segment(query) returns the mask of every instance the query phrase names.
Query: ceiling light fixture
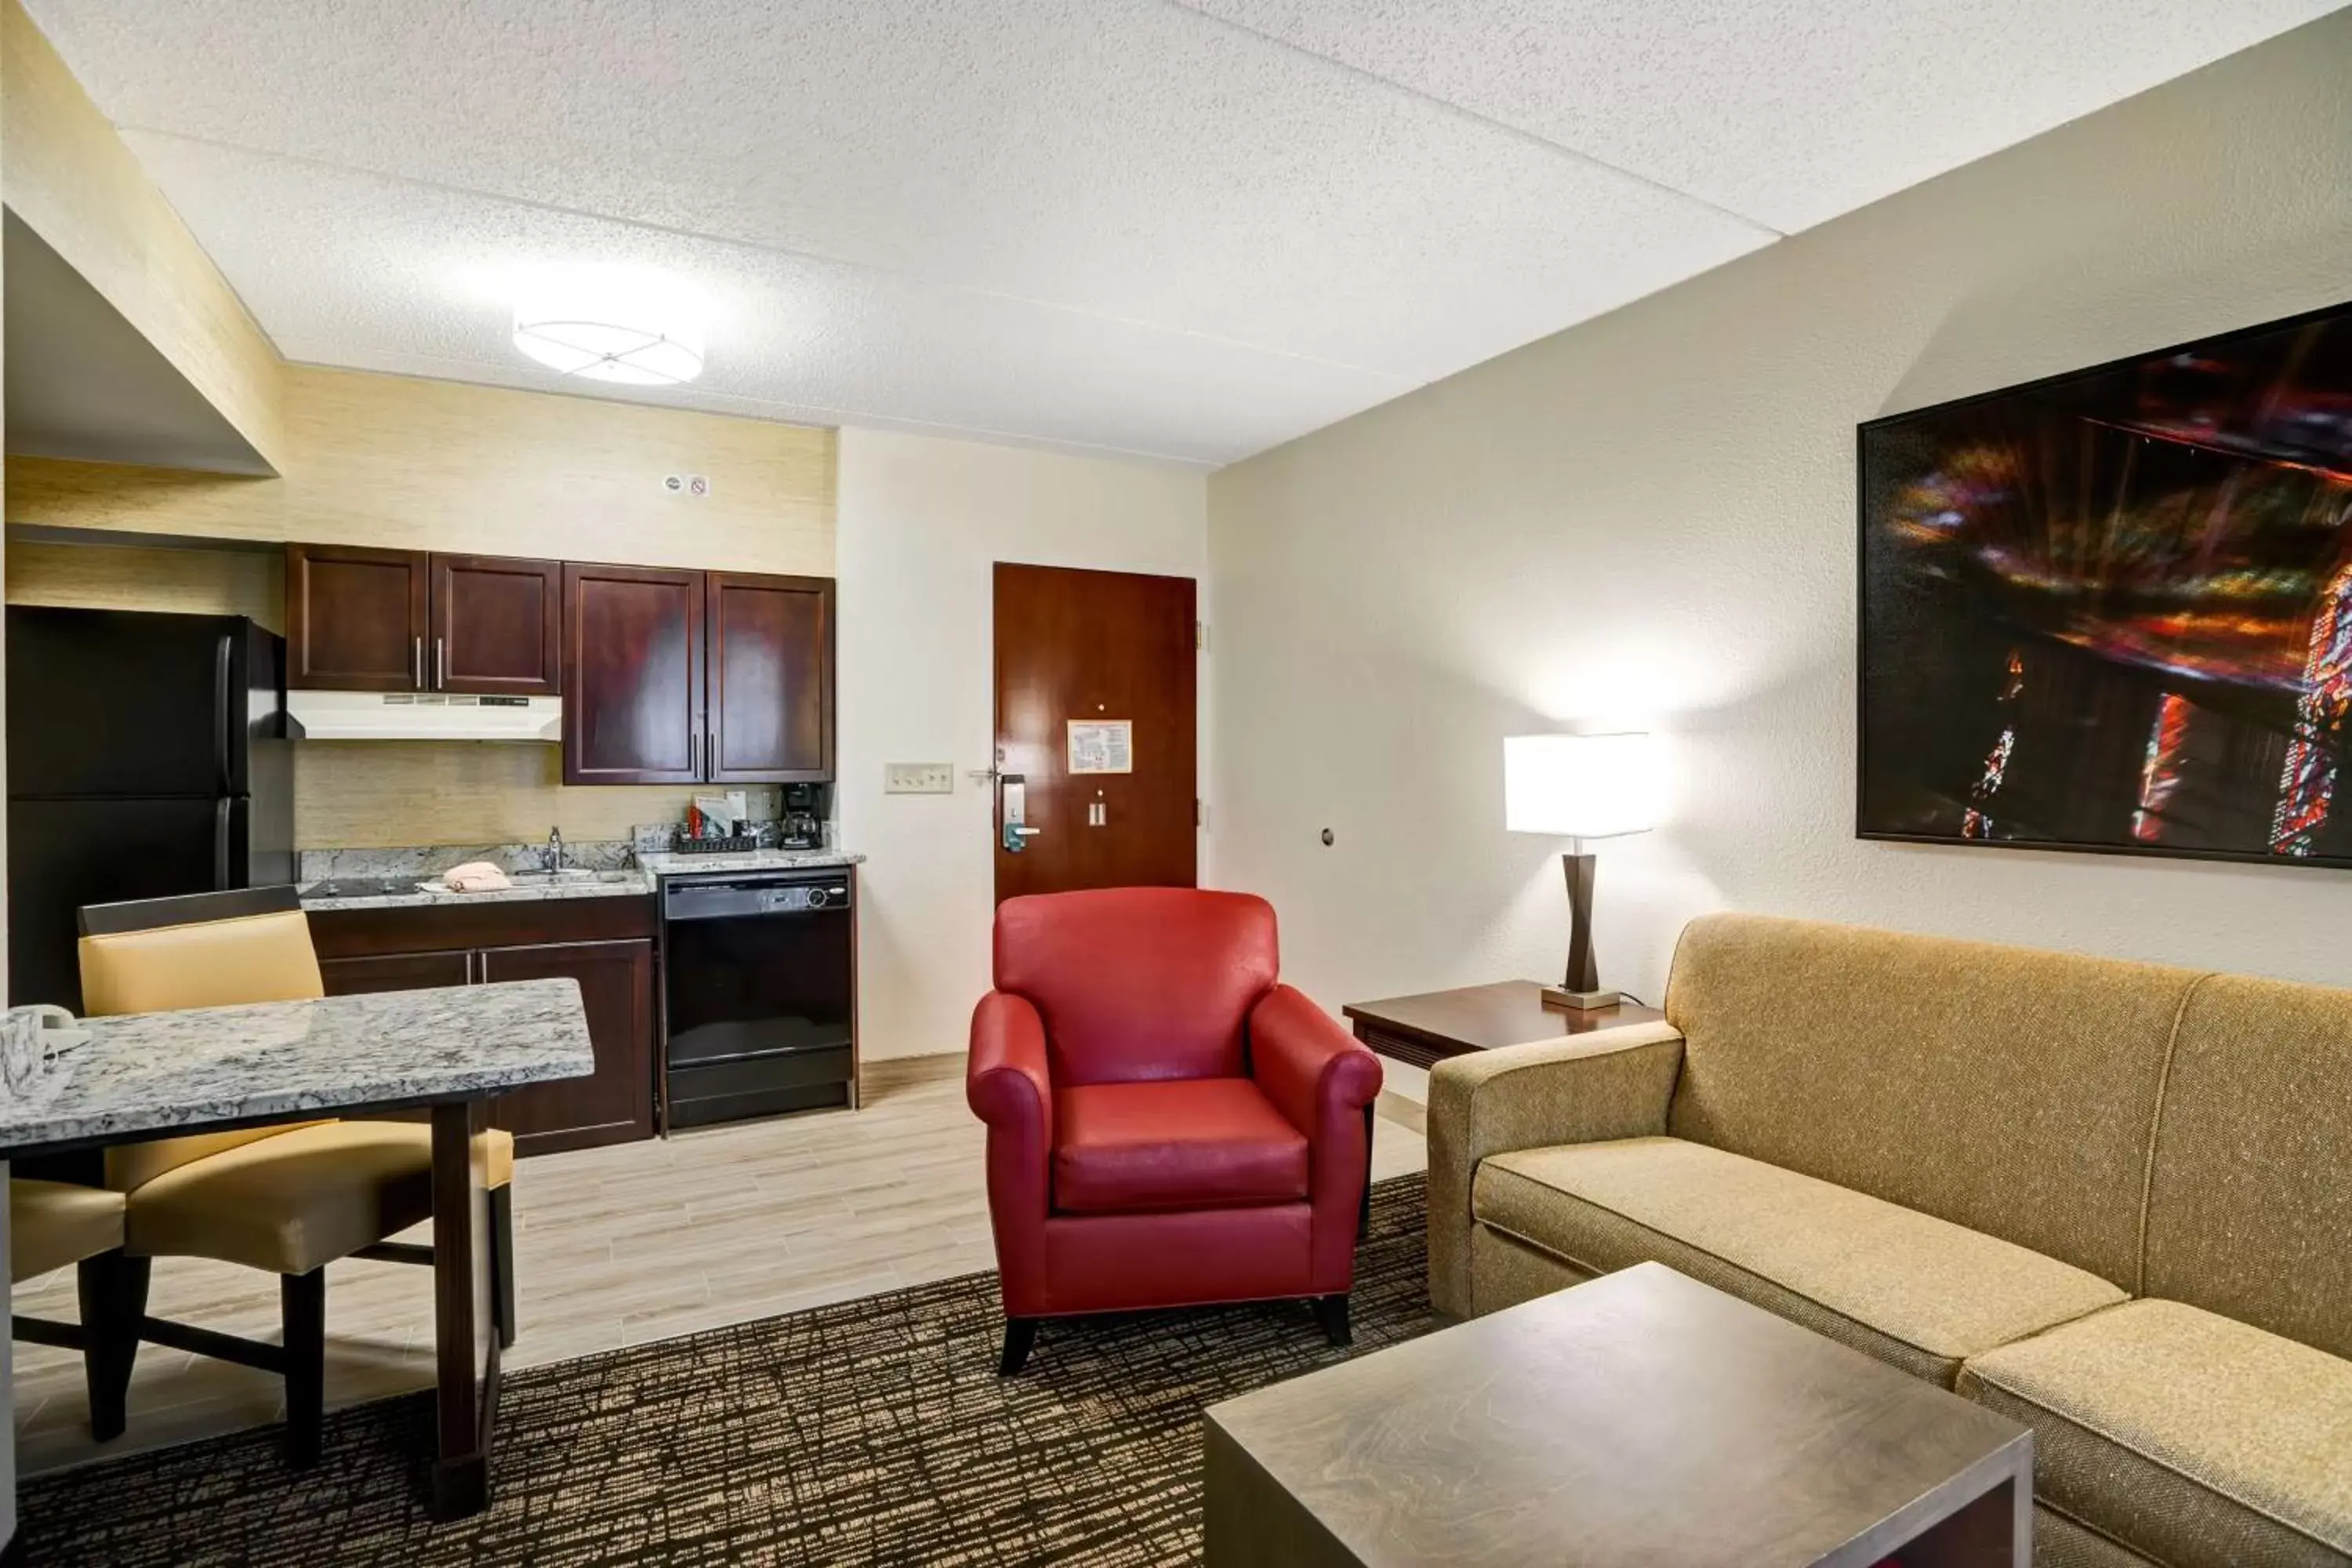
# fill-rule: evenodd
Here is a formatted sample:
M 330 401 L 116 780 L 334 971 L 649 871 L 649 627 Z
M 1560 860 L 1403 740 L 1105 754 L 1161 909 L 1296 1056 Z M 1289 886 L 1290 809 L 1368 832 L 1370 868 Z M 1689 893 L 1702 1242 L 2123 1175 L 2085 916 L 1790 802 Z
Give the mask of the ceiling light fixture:
M 700 310 L 679 289 L 606 274 L 542 279 L 525 289 L 513 312 L 513 342 L 524 355 L 563 374 L 630 385 L 669 385 L 691 381 L 700 374 L 704 362 L 704 324 Z

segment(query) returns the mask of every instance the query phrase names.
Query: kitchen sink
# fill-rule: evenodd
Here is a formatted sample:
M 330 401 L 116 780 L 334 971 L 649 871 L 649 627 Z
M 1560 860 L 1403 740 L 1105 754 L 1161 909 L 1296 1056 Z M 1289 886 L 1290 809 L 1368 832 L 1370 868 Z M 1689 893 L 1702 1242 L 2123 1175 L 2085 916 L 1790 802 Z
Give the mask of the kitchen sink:
M 509 879 L 518 888 L 526 887 L 596 882 L 618 883 L 635 879 L 637 874 L 630 871 L 610 871 L 579 868 L 569 868 L 557 871 L 511 873 Z

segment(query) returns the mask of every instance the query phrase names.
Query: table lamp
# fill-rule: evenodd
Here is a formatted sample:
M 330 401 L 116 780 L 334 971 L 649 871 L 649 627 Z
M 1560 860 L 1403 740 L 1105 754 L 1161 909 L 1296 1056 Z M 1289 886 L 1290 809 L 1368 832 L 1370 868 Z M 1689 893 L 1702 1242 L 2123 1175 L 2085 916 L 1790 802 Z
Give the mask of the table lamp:
M 1601 989 L 1590 935 L 1595 857 L 1585 847 L 1587 840 L 1647 831 L 1653 825 L 1657 781 L 1650 736 L 1642 732 L 1597 735 L 1550 734 L 1508 737 L 1505 741 L 1506 826 L 1509 831 L 1570 838 L 1572 847 L 1563 857 L 1572 921 L 1563 984 L 1543 988 L 1544 1005 L 1565 1010 L 1588 1010 L 1616 1005 L 1620 994 Z

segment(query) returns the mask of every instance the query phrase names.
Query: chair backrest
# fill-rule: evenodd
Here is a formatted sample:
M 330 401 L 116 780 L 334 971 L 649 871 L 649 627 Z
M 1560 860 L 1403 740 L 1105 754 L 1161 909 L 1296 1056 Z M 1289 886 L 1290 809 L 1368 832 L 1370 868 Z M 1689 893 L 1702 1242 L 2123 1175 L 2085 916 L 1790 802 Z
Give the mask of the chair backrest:
M 1238 1076 L 1245 1071 L 1244 1027 L 1251 1007 L 1275 984 L 1279 968 L 1276 921 L 1271 906 L 1255 896 L 1187 889 L 1129 888 L 1014 898 L 999 906 L 994 930 L 994 984 L 999 990 L 1022 995 L 1037 1007 L 1045 1025 L 1054 1080 L 1073 1085 Z
M 92 1016 L 318 998 L 325 992 L 307 921 L 292 888 L 266 888 L 89 906 L 80 910 L 79 965 L 86 1014 Z M 289 1131 L 294 1123 L 226 1132 L 121 1145 L 107 1151 L 107 1185 L 126 1192 L 192 1161 Z
M 1670 1132 L 1839 1184 L 2015 1242 L 2137 1289 L 2149 1153 L 2174 1027 L 2199 974 L 2194 971 L 1797 921 L 1721 914 L 1692 921 L 1677 949 L 1664 1006 L 1686 1038 L 1685 1064 L 1669 1111 Z
M 2168 1072 L 2148 1184 L 2143 1293 L 2185 1302 L 2352 1359 L 2352 991 L 2218 974 L 2200 980 L 2186 1003 Z

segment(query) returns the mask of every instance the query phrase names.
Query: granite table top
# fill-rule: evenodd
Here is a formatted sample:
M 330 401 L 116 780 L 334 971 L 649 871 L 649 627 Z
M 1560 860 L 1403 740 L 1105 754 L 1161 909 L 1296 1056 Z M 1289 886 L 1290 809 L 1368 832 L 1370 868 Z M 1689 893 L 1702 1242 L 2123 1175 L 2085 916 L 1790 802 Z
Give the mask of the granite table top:
M 520 1085 L 590 1075 L 594 1062 L 577 982 L 554 978 L 86 1019 L 90 1040 L 58 1054 L 26 1093 L 0 1106 L 0 1158 L 135 1138 L 441 1100 L 484 1098 Z

